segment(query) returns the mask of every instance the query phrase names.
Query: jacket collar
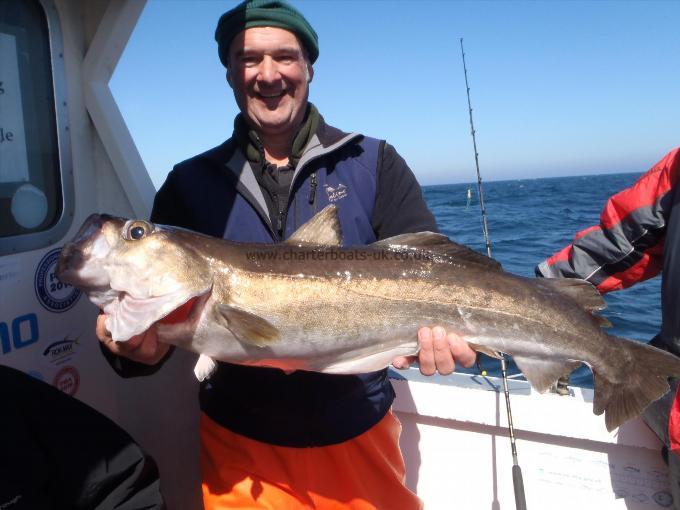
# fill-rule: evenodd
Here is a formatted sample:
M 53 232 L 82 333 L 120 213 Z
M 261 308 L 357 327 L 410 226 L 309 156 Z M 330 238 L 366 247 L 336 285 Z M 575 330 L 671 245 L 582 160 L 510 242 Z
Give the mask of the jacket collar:
M 251 203 L 261 217 L 269 224 L 268 210 L 264 196 L 255 176 L 256 166 L 251 162 L 234 136 L 215 148 L 209 150 L 199 156 L 209 160 L 219 168 L 224 169 L 235 181 L 237 191 Z M 309 162 L 333 152 L 363 137 L 360 133 L 347 133 L 326 124 L 322 116 L 317 113 L 318 117 L 315 132 L 310 134 L 297 162 L 292 180 L 291 187 L 303 169 Z

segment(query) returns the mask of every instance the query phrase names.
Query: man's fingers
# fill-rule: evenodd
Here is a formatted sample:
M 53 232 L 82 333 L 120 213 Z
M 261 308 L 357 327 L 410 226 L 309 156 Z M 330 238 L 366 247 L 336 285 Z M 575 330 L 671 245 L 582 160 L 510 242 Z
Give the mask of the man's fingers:
M 418 359 L 420 372 L 424 375 L 432 375 L 436 372 L 436 367 L 434 351 L 434 333 L 432 329 L 425 327 L 418 330 L 418 337 L 420 348 Z
M 418 332 L 418 337 L 420 349 L 418 356 L 420 370 L 423 375 L 432 375 L 437 372 L 442 375 L 448 375 L 454 371 L 457 363 L 465 367 L 472 367 L 476 360 L 476 353 L 467 343 L 464 338 L 454 333 L 447 334 L 443 327 L 428 328 L 423 326 Z
M 96 324 L 96 328 L 95 332 L 99 340 L 105 343 L 111 339 L 111 335 L 107 328 L 105 323 L 106 319 L 106 315 L 101 311 L 97 318 Z
M 155 360 L 159 350 L 159 345 L 157 336 L 154 325 L 144 333 L 133 337 L 126 342 L 129 348 L 129 352 L 137 358 L 141 360 Z
M 408 369 L 412 363 L 419 358 L 416 356 L 399 356 L 393 360 L 393 367 L 397 369 Z
M 455 368 L 455 356 L 451 347 L 445 330 L 440 327 L 435 327 L 433 330 L 433 335 L 434 359 L 437 372 L 442 375 L 447 375 L 453 372 Z
M 147 364 L 154 364 L 160 361 L 170 349 L 169 345 L 158 341 L 158 336 L 154 325 L 144 333 L 132 337 L 126 341 L 117 342 L 112 339 L 110 333 L 106 328 L 105 322 L 106 318 L 105 314 L 100 314 L 97 319 L 96 330 L 96 334 L 98 338 L 106 347 L 110 351 L 114 354 L 125 357 L 131 360 Z
M 466 368 L 470 368 L 475 364 L 477 355 L 476 353 L 461 336 L 457 335 L 454 333 L 449 333 L 447 337 L 450 351 L 454 359 L 461 365 Z
M 126 341 L 114 341 L 111 337 L 107 330 L 106 334 L 103 338 L 99 334 L 97 335 L 100 339 L 110 350 L 116 354 L 123 355 L 134 353 L 145 344 L 144 340 L 145 334 L 135 336 Z
M 101 311 L 97 318 L 96 327 L 96 336 L 114 352 L 118 354 L 120 353 L 129 352 L 137 348 L 143 341 L 145 334 L 135 336 L 124 342 L 114 342 L 109 331 L 106 326 L 106 315 Z
M 115 341 L 109 338 L 102 341 L 106 346 L 109 350 L 115 354 L 124 356 L 129 357 L 129 355 L 134 353 L 139 345 L 137 339 L 137 344 L 131 344 L 132 339 L 125 341 Z

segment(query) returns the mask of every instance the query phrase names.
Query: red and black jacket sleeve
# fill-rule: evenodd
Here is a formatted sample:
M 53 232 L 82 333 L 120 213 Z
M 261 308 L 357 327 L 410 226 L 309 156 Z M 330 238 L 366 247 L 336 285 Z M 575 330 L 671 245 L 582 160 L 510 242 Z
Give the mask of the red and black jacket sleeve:
M 676 148 L 644 174 L 633 186 L 614 195 L 607 202 L 601 214 L 599 225 L 589 227 L 577 234 L 572 242 L 536 267 L 536 276 L 551 277 L 568 277 L 585 279 L 595 285 L 601 293 L 622 289 L 657 275 L 662 269 L 665 234 L 673 203 L 673 192 L 680 176 L 680 148 Z

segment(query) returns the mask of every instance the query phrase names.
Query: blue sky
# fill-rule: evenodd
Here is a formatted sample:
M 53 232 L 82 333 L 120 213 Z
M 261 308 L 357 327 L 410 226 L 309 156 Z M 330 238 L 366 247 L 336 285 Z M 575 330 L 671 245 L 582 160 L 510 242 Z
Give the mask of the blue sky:
M 408 162 L 422 185 L 475 181 L 474 158 L 470 134 L 459 38 L 464 39 L 482 176 L 486 180 L 643 171 L 680 143 L 680 2 L 581 1 L 485 2 L 442 1 L 292 0 L 319 33 L 320 51 L 309 96 L 328 122 L 347 131 L 356 131 L 388 140 Z M 157 188 L 174 164 L 220 143 L 230 136 L 237 109 L 217 56 L 213 34 L 218 17 L 238 2 L 211 0 L 149 0 L 110 85 Z

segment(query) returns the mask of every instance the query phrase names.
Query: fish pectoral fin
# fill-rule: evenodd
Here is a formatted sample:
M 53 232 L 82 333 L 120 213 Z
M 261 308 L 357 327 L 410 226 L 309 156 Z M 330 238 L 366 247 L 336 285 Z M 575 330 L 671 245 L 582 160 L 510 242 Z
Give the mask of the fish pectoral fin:
M 308 245 L 341 246 L 342 242 L 342 233 L 336 205 L 331 204 L 323 209 L 295 231 L 285 242 L 285 244 L 299 245 L 302 244 Z
M 544 393 L 550 389 L 556 382 L 560 378 L 569 374 L 581 364 L 579 361 L 553 361 L 542 359 L 518 356 L 513 356 L 513 359 L 531 385 L 540 393 Z
M 502 271 L 501 264 L 492 258 L 483 255 L 463 245 L 453 242 L 446 236 L 438 233 L 428 232 L 419 232 L 398 235 L 372 243 L 369 247 L 385 249 L 396 252 L 413 252 L 434 257 L 440 257 L 459 264 L 470 263 L 480 266 L 487 270 Z
M 231 305 L 221 304 L 217 304 L 215 307 L 218 320 L 221 319 L 223 326 L 230 330 L 239 341 L 252 344 L 260 347 L 264 347 L 280 339 L 280 334 L 278 329 L 266 320 L 254 314 Z

